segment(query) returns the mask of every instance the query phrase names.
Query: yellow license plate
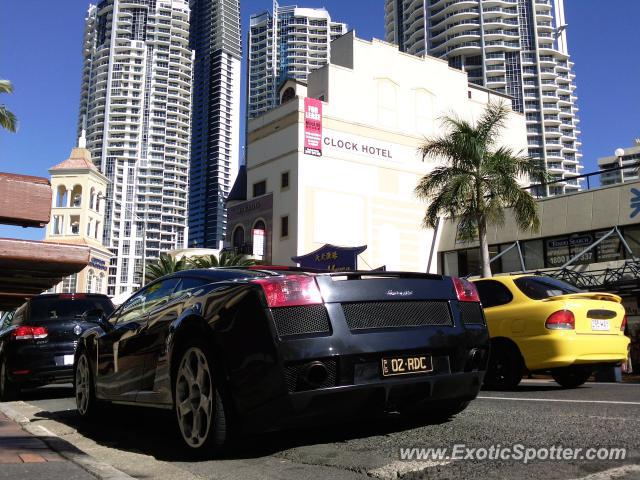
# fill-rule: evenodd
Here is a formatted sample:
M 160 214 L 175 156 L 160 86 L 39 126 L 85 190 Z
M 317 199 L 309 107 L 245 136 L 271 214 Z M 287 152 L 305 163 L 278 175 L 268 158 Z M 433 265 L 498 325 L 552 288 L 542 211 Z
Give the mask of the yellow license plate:
M 413 356 L 403 356 L 382 358 L 381 361 L 382 376 L 386 377 L 390 376 L 412 374 L 418 374 L 427 373 L 433 371 L 432 357 L 423 355 L 415 355 Z

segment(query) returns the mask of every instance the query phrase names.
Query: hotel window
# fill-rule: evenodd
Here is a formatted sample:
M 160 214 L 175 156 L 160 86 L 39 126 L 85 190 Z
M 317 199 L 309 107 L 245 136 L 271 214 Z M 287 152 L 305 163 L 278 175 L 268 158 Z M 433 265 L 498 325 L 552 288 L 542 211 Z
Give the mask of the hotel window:
M 287 171 L 288 172 L 283 172 L 281 175 L 281 188 L 282 190 L 290 188 L 289 187 L 289 172 Z
M 62 290 L 61 294 L 62 293 L 74 293 L 76 292 L 77 280 L 77 273 L 72 275 L 71 275 L 63 279 Z
M 253 184 L 253 197 L 257 197 L 266 194 L 266 180 L 264 180 Z
M 288 237 L 289 233 L 289 220 L 288 216 L 282 216 L 281 219 L 280 228 L 281 238 L 283 238 Z

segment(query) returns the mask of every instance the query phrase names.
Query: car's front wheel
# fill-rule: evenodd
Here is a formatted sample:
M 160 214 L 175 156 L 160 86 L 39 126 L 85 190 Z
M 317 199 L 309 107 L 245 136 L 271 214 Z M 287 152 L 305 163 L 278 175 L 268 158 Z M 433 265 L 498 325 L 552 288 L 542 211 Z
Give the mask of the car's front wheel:
M 224 446 L 229 436 L 227 417 L 220 387 L 216 385 L 212 359 L 206 347 L 200 344 L 192 344 L 186 348 L 180 358 L 175 376 L 174 393 L 174 407 L 176 414 L 178 426 L 185 444 L 197 453 L 212 453 Z
M 8 376 L 7 365 L 6 360 L 2 359 L 0 361 L 0 401 L 9 401 L 17 399 L 19 395 L 19 388 L 14 384 L 16 383 L 11 382 Z
M 551 372 L 554 380 L 564 388 L 577 388 L 586 382 L 592 374 L 592 370 L 590 368 L 572 367 L 567 367 L 565 368 L 557 369 Z
M 95 394 L 95 389 L 93 375 L 87 353 L 84 350 L 79 356 L 74 369 L 74 388 L 77 410 L 79 414 L 82 418 L 93 418 L 96 414 L 99 408 L 98 401 Z

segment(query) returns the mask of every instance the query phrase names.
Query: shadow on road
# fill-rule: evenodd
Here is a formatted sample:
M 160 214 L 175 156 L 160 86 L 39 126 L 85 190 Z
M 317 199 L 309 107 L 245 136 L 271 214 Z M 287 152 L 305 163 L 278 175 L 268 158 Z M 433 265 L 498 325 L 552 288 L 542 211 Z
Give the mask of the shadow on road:
M 172 411 L 120 406 L 110 406 L 104 416 L 91 422 L 81 419 L 75 410 L 41 411 L 35 417 L 50 419 L 64 424 L 75 429 L 82 435 L 104 446 L 152 456 L 158 460 L 167 461 L 190 461 L 197 460 L 182 443 L 179 431 L 175 423 Z M 255 435 L 244 435 L 237 439 L 231 447 L 216 458 L 229 460 L 238 459 L 258 458 L 296 447 L 317 444 L 338 442 L 413 429 L 428 424 L 425 420 L 419 420 L 405 417 L 398 414 L 385 414 L 378 417 L 293 430 L 287 430 Z
M 66 385 L 51 385 L 44 387 L 25 389 L 20 392 L 19 400 L 27 401 L 65 398 L 73 396 L 73 386 L 70 384 Z

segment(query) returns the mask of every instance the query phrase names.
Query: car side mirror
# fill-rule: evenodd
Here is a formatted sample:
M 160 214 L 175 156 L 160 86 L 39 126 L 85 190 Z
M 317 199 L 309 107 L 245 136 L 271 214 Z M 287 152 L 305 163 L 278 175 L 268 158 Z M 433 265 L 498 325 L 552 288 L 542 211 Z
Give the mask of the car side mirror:
M 105 330 L 110 329 L 110 325 L 107 321 L 107 317 L 105 313 L 102 309 L 93 309 L 85 311 L 82 315 L 82 320 L 87 322 L 96 324 L 100 326 Z

